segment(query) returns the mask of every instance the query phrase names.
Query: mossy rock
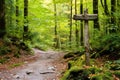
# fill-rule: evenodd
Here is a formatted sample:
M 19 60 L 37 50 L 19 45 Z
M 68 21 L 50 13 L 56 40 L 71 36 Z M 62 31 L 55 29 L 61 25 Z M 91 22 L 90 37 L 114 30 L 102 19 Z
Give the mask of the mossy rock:
M 102 70 L 96 67 L 85 68 L 81 68 L 81 69 L 78 67 L 72 67 L 71 69 L 70 67 L 70 71 L 69 69 L 66 74 L 68 75 L 64 75 L 64 78 L 60 80 L 114 80 L 113 77 L 113 73 L 109 71 Z M 116 76 L 120 76 L 120 73 L 116 73 L 118 72 L 114 73 Z
M 67 71 L 63 78 L 60 80 L 91 80 L 89 78 L 89 74 L 91 74 L 91 72 L 87 69 L 81 69 L 77 67 L 73 67 L 68 71 Z

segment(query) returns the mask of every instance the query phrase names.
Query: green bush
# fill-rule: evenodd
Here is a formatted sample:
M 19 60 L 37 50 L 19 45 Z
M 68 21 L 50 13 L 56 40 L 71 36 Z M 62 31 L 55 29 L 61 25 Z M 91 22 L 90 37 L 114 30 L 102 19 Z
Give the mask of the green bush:
M 113 56 L 116 58 L 117 56 L 119 59 L 120 55 L 120 52 L 119 54 L 120 50 L 119 47 L 120 49 L 120 35 L 119 37 L 120 34 L 110 34 L 108 35 L 95 37 L 91 42 L 91 44 L 93 51 L 92 53 L 96 53 L 93 55 L 95 58 L 95 55 L 98 55 L 98 57 L 104 55 L 112 54 L 110 55 Z

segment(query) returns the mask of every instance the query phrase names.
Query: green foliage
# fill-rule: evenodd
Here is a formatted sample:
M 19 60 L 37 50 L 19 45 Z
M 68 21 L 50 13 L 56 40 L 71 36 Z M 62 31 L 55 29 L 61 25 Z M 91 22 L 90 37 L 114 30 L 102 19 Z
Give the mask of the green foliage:
M 108 70 L 111 68 L 112 62 L 111 61 L 107 61 L 103 64 L 105 64 L 104 67 L 105 68 Z
M 120 71 L 116 71 L 113 73 L 116 77 L 120 78 Z
M 111 56 L 115 56 L 116 59 L 120 57 L 119 51 L 120 51 L 119 49 L 120 45 L 120 35 L 119 37 L 120 34 L 111 34 L 107 35 L 96 37 L 97 38 L 93 40 L 97 40 L 96 41 L 97 44 L 91 43 L 92 45 L 93 51 L 97 53 L 94 55 L 100 54 L 98 55 L 102 55 L 111 54 Z
M 8 49 L 10 48 L 6 46 L 1 46 L 0 51 L 0 55 L 3 56 L 1 55 L 5 55 L 12 50 Z
M 112 73 L 111 75 L 107 75 L 107 73 L 105 74 L 99 74 L 94 76 L 89 80 L 113 80 Z
M 119 64 L 120 64 L 120 59 L 116 60 L 115 59 L 114 63 Z
M 20 54 L 18 53 L 16 53 L 15 52 L 14 57 L 19 58 L 20 58 Z

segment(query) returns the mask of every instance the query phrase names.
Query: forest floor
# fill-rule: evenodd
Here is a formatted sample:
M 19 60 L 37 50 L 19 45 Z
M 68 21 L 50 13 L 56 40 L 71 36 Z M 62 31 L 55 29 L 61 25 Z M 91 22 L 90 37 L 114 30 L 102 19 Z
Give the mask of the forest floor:
M 42 51 L 37 49 L 33 49 L 35 53 L 34 56 L 30 57 L 27 58 L 25 62 L 24 60 L 24 64 L 20 65 L 22 66 L 12 68 L 10 69 L 0 69 L 0 80 L 60 80 L 60 78 L 67 67 L 67 64 L 63 58 L 63 56 L 66 54 L 62 52 L 56 52 L 51 50 L 49 51 Z M 17 66 L 17 62 L 16 65 L 13 66 Z

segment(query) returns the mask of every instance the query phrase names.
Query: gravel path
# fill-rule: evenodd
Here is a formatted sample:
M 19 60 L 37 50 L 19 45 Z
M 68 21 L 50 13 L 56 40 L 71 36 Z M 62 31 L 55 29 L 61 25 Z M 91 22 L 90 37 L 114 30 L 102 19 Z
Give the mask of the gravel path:
M 39 49 L 34 49 L 36 58 L 38 58 L 34 61 L 29 63 L 25 62 L 26 64 L 23 66 L 19 67 L 15 69 L 13 69 L 9 71 L 4 71 L 0 72 L 0 80 L 60 80 L 61 73 L 66 69 L 66 64 L 63 59 L 64 53 L 61 52 L 49 51 L 46 52 L 38 50 Z

